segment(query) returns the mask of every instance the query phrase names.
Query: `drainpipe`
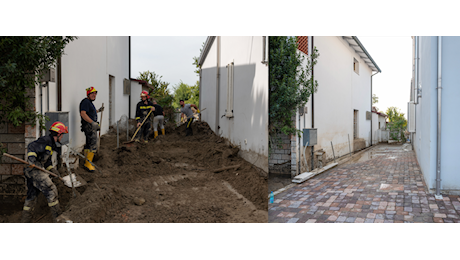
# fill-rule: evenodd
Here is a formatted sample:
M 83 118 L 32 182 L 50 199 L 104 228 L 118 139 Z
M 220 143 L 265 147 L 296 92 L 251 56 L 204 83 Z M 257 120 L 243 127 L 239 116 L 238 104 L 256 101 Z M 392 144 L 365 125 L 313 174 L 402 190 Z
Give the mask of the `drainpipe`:
M 130 87 L 131 85 L 131 36 L 128 36 L 129 40 L 129 66 L 128 79 L 130 83 Z M 128 119 L 131 118 L 131 89 L 129 92 L 130 94 L 128 96 Z
M 314 128 L 314 94 L 313 91 L 311 96 L 312 104 L 312 112 L 311 119 L 312 123 L 312 128 Z M 314 146 L 311 146 L 311 159 L 312 157 L 311 166 L 311 171 L 313 171 L 314 167 Z M 312 48 L 312 53 L 314 50 L 314 36 L 311 36 Z M 312 74 L 311 79 L 312 77 L 312 84 L 314 81 L 314 66 L 312 66 Z
M 370 146 L 372 146 L 373 145 L 372 132 L 373 131 L 372 126 L 373 128 L 372 121 L 372 116 L 373 118 L 372 109 L 372 105 L 373 101 L 372 98 L 373 94 L 372 96 L 373 92 L 372 94 L 373 84 L 373 76 L 374 76 L 379 73 L 377 71 L 376 73 L 371 75 L 371 136 L 370 134 L 371 139 Z
M 217 36 L 217 63 L 216 82 L 216 106 L 215 117 L 216 115 L 215 130 L 216 134 L 219 135 L 219 96 L 220 74 L 220 50 L 221 36 Z
M 58 73 L 57 82 L 57 95 L 58 101 L 57 99 L 58 106 L 57 110 L 60 111 L 62 111 L 62 84 L 61 73 L 62 75 L 61 69 L 62 71 L 61 62 L 61 57 L 59 57 L 57 61 L 57 75 Z
M 440 194 L 441 180 L 441 114 L 442 116 L 441 109 L 441 100 L 442 94 L 441 96 L 442 86 L 442 36 L 438 36 L 438 43 L 437 50 L 438 52 L 437 69 L 438 67 L 437 74 L 438 81 L 437 86 L 437 159 L 436 182 L 436 195 L 435 195 L 437 199 L 441 199 L 442 195 Z

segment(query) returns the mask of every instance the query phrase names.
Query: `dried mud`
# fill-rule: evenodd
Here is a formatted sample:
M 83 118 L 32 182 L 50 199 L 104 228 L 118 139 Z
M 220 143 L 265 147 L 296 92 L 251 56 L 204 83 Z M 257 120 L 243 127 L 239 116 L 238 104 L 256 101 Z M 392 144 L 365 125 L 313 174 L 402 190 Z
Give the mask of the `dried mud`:
M 91 174 L 82 168 L 84 162 L 80 159 L 80 166 L 75 172 L 89 183 L 77 189 L 76 198 L 72 193 L 72 189 L 65 186 L 58 180 L 54 179 L 59 191 L 59 198 L 64 216 L 74 222 L 83 223 L 113 223 L 128 222 L 133 223 L 170 222 L 197 222 L 201 223 L 216 222 L 268 222 L 267 180 L 259 169 L 237 156 L 238 148 L 227 144 L 223 138 L 217 136 L 211 131 L 206 123 L 196 121 L 193 125 L 194 136 L 185 137 L 185 125 L 176 128 L 167 126 L 165 136 L 161 135 L 147 144 L 137 143 L 129 147 L 123 144 L 126 140 L 126 134 L 120 134 L 120 145 L 118 149 L 116 130 L 102 136 L 100 150 L 93 160 L 99 170 Z M 44 197 L 41 193 L 34 211 L 34 222 L 53 222 Z M 0 216 L 0 222 L 20 222 L 21 211 L 9 215 Z M 241 164 L 238 169 L 228 170 L 214 174 L 215 169 Z M 24 201 L 24 196 L 20 201 Z

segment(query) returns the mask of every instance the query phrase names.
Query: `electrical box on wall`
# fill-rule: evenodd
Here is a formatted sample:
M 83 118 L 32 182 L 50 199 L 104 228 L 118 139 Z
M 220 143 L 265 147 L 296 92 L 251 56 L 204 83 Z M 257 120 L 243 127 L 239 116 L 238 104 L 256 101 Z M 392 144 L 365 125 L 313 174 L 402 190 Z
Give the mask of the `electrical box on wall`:
M 366 111 L 366 120 L 371 120 L 372 116 L 372 113 L 370 111 Z
M 317 130 L 316 128 L 314 129 L 303 129 L 303 146 L 306 146 L 308 142 L 308 146 L 312 146 L 317 145 Z
M 40 82 L 55 82 L 55 69 L 51 68 L 51 69 L 46 70 L 42 72 L 43 74 L 40 80 Z
M 123 94 L 126 95 L 130 95 L 131 93 L 131 82 L 130 80 L 125 78 L 123 81 Z
M 50 120 L 45 123 L 46 131 L 50 131 L 49 130 L 51 126 L 54 122 L 59 121 L 61 122 L 68 127 L 70 132 L 69 119 L 69 112 L 58 111 L 54 111 L 52 112 L 46 112 L 45 115 L 46 116 L 50 118 Z M 62 139 L 61 142 L 62 145 L 65 145 L 69 143 L 69 134 L 64 134 Z M 60 144 L 56 142 L 57 147 L 61 147 L 61 145 Z M 46 135 L 48 134 L 47 132 Z

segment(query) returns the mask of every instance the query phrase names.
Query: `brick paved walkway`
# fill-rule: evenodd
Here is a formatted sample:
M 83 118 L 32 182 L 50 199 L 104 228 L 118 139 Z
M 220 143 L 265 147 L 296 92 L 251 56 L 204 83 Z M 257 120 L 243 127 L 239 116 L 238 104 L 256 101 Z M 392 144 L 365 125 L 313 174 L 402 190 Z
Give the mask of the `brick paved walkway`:
M 428 194 L 420 169 L 413 151 L 404 151 L 398 146 L 380 145 L 372 149 L 374 159 L 359 163 L 338 166 L 288 190 L 275 196 L 274 204 L 269 204 L 269 222 L 276 223 L 411 223 L 456 223 L 460 222 L 460 201 L 459 196 L 443 196 L 443 200 L 436 200 L 433 194 Z

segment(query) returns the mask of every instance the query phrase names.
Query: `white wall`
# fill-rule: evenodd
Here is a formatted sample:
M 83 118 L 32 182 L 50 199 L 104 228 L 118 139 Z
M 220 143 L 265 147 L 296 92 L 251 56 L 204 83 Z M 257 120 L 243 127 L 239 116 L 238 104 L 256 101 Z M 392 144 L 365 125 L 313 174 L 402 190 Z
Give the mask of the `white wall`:
M 422 88 L 422 96 L 416 106 L 416 131 L 414 135 L 414 149 L 425 180 L 429 189 L 434 193 L 436 186 L 437 134 L 437 43 L 437 37 L 420 37 L 420 81 Z M 458 149 L 460 142 L 460 137 L 457 132 L 460 127 L 457 110 L 460 91 L 458 86 L 460 82 L 460 76 L 458 72 L 460 65 L 460 52 L 458 48 L 460 41 L 460 37 L 442 37 L 442 97 L 441 152 L 441 190 L 445 192 L 460 193 L 460 177 L 458 173 Z
M 248 36 L 246 37 L 221 37 L 220 72 L 219 108 L 216 110 L 216 78 L 217 56 L 217 37 L 215 40 L 202 66 L 200 102 L 201 109 L 206 108 L 202 115 L 202 120 L 207 122 L 216 133 L 230 140 L 233 144 L 241 145 L 241 156 L 258 167 L 268 172 L 268 66 L 261 63 L 263 59 L 263 36 Z M 227 70 L 226 65 L 234 61 L 234 118 L 221 117 L 225 112 L 227 105 Z M 217 111 L 219 129 L 215 128 Z
M 72 147 L 81 148 L 85 143 L 85 138 L 84 133 L 80 131 L 81 121 L 79 110 L 79 105 L 82 99 L 86 97 L 86 88 L 93 86 L 99 91 L 94 104 L 97 110 L 104 103 L 105 108 L 101 124 L 101 134 L 107 133 L 109 118 L 109 75 L 115 76 L 115 118 L 119 119 L 122 114 L 128 114 L 128 102 L 127 95 L 123 95 L 123 78 L 129 78 L 129 44 L 128 37 L 88 37 L 82 36 L 68 44 L 65 49 L 61 60 L 62 64 L 62 111 L 69 111 L 69 138 L 72 143 Z M 50 83 L 50 111 L 57 110 L 57 89 L 55 83 Z M 37 111 L 40 111 L 40 103 L 39 90 L 37 87 L 36 92 L 37 96 L 36 103 Z M 47 111 L 46 99 L 44 99 L 43 113 Z M 101 118 L 101 114 L 98 112 L 98 122 Z
M 366 120 L 366 111 L 371 111 L 371 90 L 370 88 L 372 71 L 342 37 L 337 37 L 314 37 L 314 44 L 317 48 L 320 55 L 317 63 L 314 69 L 314 76 L 318 83 L 318 91 L 314 95 L 314 128 L 318 128 L 318 144 L 314 148 L 315 150 L 322 149 L 326 150 L 327 158 L 332 158 L 331 140 L 333 143 L 336 157 L 349 153 L 348 135 L 349 135 L 351 148 L 353 151 L 353 110 L 358 109 L 359 121 L 358 137 L 363 138 L 366 142 L 366 146 L 370 146 L 370 133 L 371 129 L 370 120 Z M 301 117 L 300 128 L 306 127 L 311 128 L 311 116 L 312 111 L 311 106 L 312 102 L 311 97 L 307 104 L 308 108 L 308 114 Z M 353 71 L 353 58 L 359 61 L 360 65 L 359 71 L 359 75 Z M 311 36 L 309 40 L 309 45 L 311 45 Z M 295 122 L 298 124 L 298 117 Z

